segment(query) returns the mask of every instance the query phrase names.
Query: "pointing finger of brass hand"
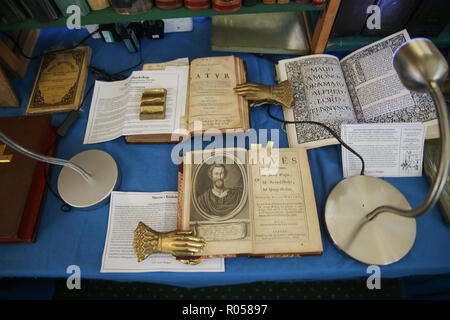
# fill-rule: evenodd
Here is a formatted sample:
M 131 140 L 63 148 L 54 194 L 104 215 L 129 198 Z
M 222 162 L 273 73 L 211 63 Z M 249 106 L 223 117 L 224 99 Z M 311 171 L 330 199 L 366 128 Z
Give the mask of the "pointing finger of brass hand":
M 179 241 L 181 242 L 174 242 L 173 246 L 177 248 L 185 248 L 189 247 L 196 248 L 203 248 L 205 245 L 205 243 L 193 242 Z

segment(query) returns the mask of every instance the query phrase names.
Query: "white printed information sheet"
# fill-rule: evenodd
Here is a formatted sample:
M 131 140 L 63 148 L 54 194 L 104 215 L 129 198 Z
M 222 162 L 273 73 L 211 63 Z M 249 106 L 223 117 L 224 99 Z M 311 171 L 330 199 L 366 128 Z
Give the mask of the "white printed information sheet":
M 177 200 L 178 196 L 177 192 L 163 192 L 157 193 L 135 192 L 113 192 L 111 198 L 107 233 L 100 272 L 109 273 L 132 272 L 149 272 L 160 271 L 183 272 L 225 272 L 224 258 L 217 258 L 205 259 L 197 265 L 189 265 L 181 263 L 175 259 L 169 254 L 153 254 L 143 261 L 138 262 L 134 252 L 133 244 L 134 232 L 140 221 L 156 231 L 161 232 L 168 232 L 176 230 L 177 210 Z
M 185 116 L 187 87 L 189 70 L 188 66 L 169 67 L 165 70 L 137 71 L 133 72 L 130 77 L 124 80 L 111 82 L 96 81 L 89 113 L 89 117 L 83 144 L 93 144 L 113 140 L 121 136 L 143 134 L 170 134 L 180 127 L 180 119 Z M 167 91 L 165 119 L 157 120 L 139 120 L 141 96 L 145 89 L 165 88 Z
M 342 126 L 341 135 L 342 139 L 352 148 L 361 155 L 365 163 L 365 174 L 377 177 L 410 177 L 422 175 L 424 142 L 425 138 L 426 128 L 422 123 L 378 123 L 376 124 L 348 124 Z M 362 165 L 360 159 L 350 152 L 346 148 L 342 147 L 342 157 L 343 173 L 344 177 L 354 176 L 360 174 Z

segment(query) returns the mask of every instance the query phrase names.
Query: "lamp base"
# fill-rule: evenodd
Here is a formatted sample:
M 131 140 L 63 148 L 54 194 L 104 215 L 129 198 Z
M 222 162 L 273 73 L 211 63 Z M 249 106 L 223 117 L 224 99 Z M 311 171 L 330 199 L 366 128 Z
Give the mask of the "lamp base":
M 410 250 L 414 243 L 416 235 L 416 219 L 401 216 L 387 212 L 381 213 L 372 220 L 367 220 L 366 215 L 379 206 L 389 205 L 404 209 L 411 209 L 410 205 L 401 192 L 386 181 L 374 177 L 361 175 L 344 179 L 333 188 L 325 204 L 325 221 L 328 232 L 335 245 L 351 257 L 363 263 L 371 265 L 385 265 L 393 263 L 404 257 Z
M 65 202 L 71 206 L 76 208 L 92 210 L 102 206 L 108 203 L 110 194 L 120 186 L 120 173 L 117 165 L 112 156 L 105 152 L 100 150 L 87 150 L 76 155 L 69 160 L 82 168 L 93 177 L 90 181 L 85 180 L 78 172 L 68 167 L 63 167 L 58 178 L 58 190 L 61 197 Z

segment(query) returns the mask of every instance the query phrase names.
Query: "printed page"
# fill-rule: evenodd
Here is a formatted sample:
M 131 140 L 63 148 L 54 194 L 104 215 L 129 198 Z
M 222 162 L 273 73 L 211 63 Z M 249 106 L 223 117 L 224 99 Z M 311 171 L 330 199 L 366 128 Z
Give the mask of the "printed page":
M 268 170 L 270 166 L 263 164 L 260 158 L 252 157 L 260 161 L 250 161 L 251 178 L 252 190 L 254 254 L 275 253 L 287 253 L 318 254 L 322 252 L 322 244 L 314 193 L 306 150 L 302 148 L 272 150 L 272 169 Z M 277 164 L 275 169 L 273 164 Z
M 188 127 L 190 131 L 194 131 L 194 121 L 201 121 L 202 125 L 202 130 L 212 129 L 243 128 L 242 110 L 244 103 L 243 98 L 235 94 L 233 90 L 241 81 L 240 76 L 242 71 L 238 63 L 234 56 L 226 57 L 212 57 L 196 59 L 191 62 L 190 86 L 189 91 Z
M 365 166 L 365 174 L 378 177 L 409 177 L 422 175 L 423 156 L 425 133 L 425 126 L 420 123 L 386 123 L 384 124 L 367 124 L 345 125 L 342 128 L 342 137 L 350 147 L 360 154 L 364 160 Z M 344 177 L 359 175 L 361 171 L 362 165 L 360 159 L 345 148 L 342 148 L 342 160 Z
M 101 272 L 139 272 L 162 271 L 185 272 L 224 272 L 225 270 L 223 258 L 206 259 L 197 265 L 188 265 L 180 262 L 175 259 L 169 254 L 153 254 L 143 261 L 138 262 L 133 247 L 134 231 L 141 221 L 156 231 L 161 232 L 168 232 L 176 230 L 177 210 L 177 192 L 164 192 L 156 193 L 134 192 L 113 192 L 111 198 L 107 233 L 106 238 L 102 261 Z
M 341 59 L 341 64 L 358 121 L 362 123 L 401 122 L 426 122 L 437 118 L 433 101 L 429 94 L 412 92 L 405 88 L 392 65 L 392 58 L 397 48 L 410 39 L 407 31 L 403 30 L 354 52 Z M 433 125 L 437 121 L 433 121 L 428 125 Z
M 179 66 L 163 71 L 137 71 L 132 73 L 129 95 L 125 116 L 124 126 L 122 135 L 173 133 L 175 129 L 179 128 L 179 121 L 184 112 L 186 105 L 187 83 L 189 66 Z M 162 88 L 167 89 L 165 119 L 161 120 L 139 120 L 141 98 L 143 90 Z
M 83 144 L 91 144 L 114 140 L 122 135 L 123 125 L 127 102 L 129 97 L 128 94 L 130 86 L 130 78 L 121 81 L 109 82 L 96 81 L 90 109 L 89 116 Z
M 252 248 L 251 205 L 249 199 L 249 186 L 246 155 L 246 149 L 216 149 L 214 150 L 203 150 L 188 152 L 184 158 L 183 181 L 184 188 L 183 197 L 183 215 L 180 219 L 181 228 L 185 230 L 193 230 L 196 235 L 202 237 L 207 241 L 202 254 L 208 256 L 218 255 L 251 254 Z
M 115 139 L 123 135 L 127 135 L 171 133 L 180 127 L 180 118 L 184 116 L 186 105 L 187 83 L 189 70 L 189 66 L 172 66 L 168 71 L 136 71 L 126 80 L 111 82 L 96 82 L 90 109 L 89 117 L 84 140 L 85 144 L 105 142 Z M 163 88 L 167 89 L 166 104 L 165 120 L 139 120 L 140 105 L 143 89 Z
M 289 121 L 313 121 L 323 123 L 338 134 L 342 123 L 357 123 L 353 107 L 339 61 L 336 57 L 329 55 L 315 55 L 283 60 L 279 62 L 280 81 L 289 80 L 293 87 L 296 103 L 294 107 L 290 109 L 283 108 L 285 119 Z M 329 132 L 317 125 L 311 124 L 287 124 L 287 130 L 290 146 L 314 147 L 338 143 Z

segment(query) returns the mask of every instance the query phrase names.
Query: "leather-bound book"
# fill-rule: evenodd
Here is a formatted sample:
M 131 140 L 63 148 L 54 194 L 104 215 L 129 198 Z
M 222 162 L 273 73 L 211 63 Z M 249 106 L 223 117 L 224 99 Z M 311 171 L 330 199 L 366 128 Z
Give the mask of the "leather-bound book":
M 184 0 L 184 5 L 187 9 L 192 10 L 202 10 L 210 8 L 211 4 L 211 0 Z
M 110 3 L 109 0 L 87 0 L 88 3 L 91 9 L 92 10 L 96 11 L 98 10 L 102 10 L 108 7 L 110 7 Z
M 242 5 L 245 6 L 253 6 L 257 4 L 258 2 L 258 0 L 243 0 Z
M 54 0 L 55 3 L 58 8 L 63 16 L 67 16 L 71 15 L 67 13 L 67 8 L 70 6 L 75 5 L 79 7 L 80 9 L 80 14 L 83 16 L 87 15 L 90 11 L 90 10 L 89 6 L 85 0 Z
M 362 32 L 362 35 L 367 36 L 387 36 L 394 33 L 399 31 L 405 28 L 408 21 L 412 14 L 419 4 L 421 0 L 399 0 L 395 1 L 389 0 L 379 0 L 375 3 L 380 9 L 380 29 L 369 29 L 366 24 Z
M 153 4 L 152 0 L 110 0 L 111 5 L 118 14 L 124 14 L 124 15 L 140 13 L 145 12 L 151 9 L 153 5 Z
M 375 0 L 342 0 L 331 32 L 329 37 L 343 37 L 350 36 L 359 35 L 365 26 L 368 17 L 367 10 L 369 6 L 374 4 Z
M 183 0 L 155 0 L 155 4 L 157 8 L 165 10 L 169 10 L 178 8 L 183 6 Z
M 52 21 L 58 19 L 61 15 L 55 4 L 50 0 L 19 0 L 20 3 L 29 16 L 34 19 L 40 22 L 47 22 Z
M 26 16 L 24 12 L 20 9 L 14 1 L 10 0 L 0 0 L 0 21 L 5 24 L 13 24 L 21 22 L 25 20 Z
M 8 146 L 3 145 L 1 149 L 3 158 L 12 155 L 10 162 L 0 162 L 0 201 L 2 208 L 0 212 L 0 243 L 29 243 L 35 240 L 40 218 L 41 211 L 46 193 L 46 184 L 44 176 L 44 163 L 37 161 L 18 152 Z M 18 117 L 0 117 L 0 131 L 17 143 L 30 150 L 42 154 L 50 147 L 56 137 L 55 128 L 51 126 L 51 116 L 36 116 L 30 117 L 20 116 Z
M 450 21 L 450 1 L 446 0 L 422 0 L 421 2 L 408 22 L 407 26 L 407 30 L 411 37 L 437 37 Z
M 290 0 L 277 0 L 277 3 L 280 4 L 285 4 L 290 3 Z
M 312 2 L 311 0 L 312 6 L 321 7 L 325 5 L 326 4 L 326 0 L 312 0 Z
M 262 0 L 263 4 L 275 4 L 276 2 L 276 0 Z
M 214 10 L 221 13 L 229 13 L 237 11 L 241 8 L 242 2 L 242 0 L 212 0 L 212 5 Z

